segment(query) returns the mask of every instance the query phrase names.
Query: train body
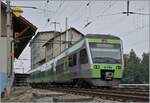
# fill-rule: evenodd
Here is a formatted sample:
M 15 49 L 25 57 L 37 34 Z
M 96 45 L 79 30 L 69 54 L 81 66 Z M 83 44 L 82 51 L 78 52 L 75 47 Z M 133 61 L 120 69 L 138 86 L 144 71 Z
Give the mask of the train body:
M 29 80 L 30 84 L 45 83 L 63 83 L 74 84 L 78 83 L 85 84 L 90 84 L 96 86 L 115 86 L 119 85 L 119 82 L 123 75 L 123 51 L 122 40 L 118 37 L 110 35 L 103 35 L 89 34 L 68 48 L 66 49 L 57 56 L 51 60 L 39 67 L 30 71 L 30 78 Z

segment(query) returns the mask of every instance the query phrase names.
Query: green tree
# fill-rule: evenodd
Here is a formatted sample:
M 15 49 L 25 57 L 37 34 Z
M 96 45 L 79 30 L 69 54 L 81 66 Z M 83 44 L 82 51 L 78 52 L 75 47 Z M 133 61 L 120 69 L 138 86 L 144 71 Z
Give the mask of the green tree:
M 127 69 L 127 71 L 124 75 L 124 77 L 122 81 L 122 83 L 130 83 L 128 84 L 133 83 L 142 83 L 142 81 L 141 76 L 142 76 L 140 72 L 140 60 L 136 55 L 136 54 L 132 48 L 129 54 L 130 55 L 124 55 L 124 59 L 125 65 Z
M 141 69 L 141 71 L 140 69 L 142 76 L 142 78 L 141 76 L 143 83 L 148 83 L 149 81 L 149 53 L 143 53 L 142 57 L 141 66 L 140 65 Z
M 123 77 L 121 83 L 128 83 L 128 78 L 129 80 L 128 75 L 128 63 L 129 55 L 128 54 L 124 54 L 123 56 L 124 60 L 124 70 Z

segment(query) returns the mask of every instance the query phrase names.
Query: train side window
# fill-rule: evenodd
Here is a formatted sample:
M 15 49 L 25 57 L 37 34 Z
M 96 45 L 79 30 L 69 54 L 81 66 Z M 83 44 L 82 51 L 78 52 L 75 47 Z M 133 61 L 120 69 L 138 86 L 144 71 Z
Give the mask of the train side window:
M 87 54 L 86 49 L 82 49 L 80 52 L 80 55 L 79 60 L 80 64 L 84 64 L 88 63 L 88 58 Z
M 64 71 L 64 58 L 62 58 L 58 60 L 56 64 L 56 68 L 55 66 L 56 70 L 56 73 L 60 73 Z
M 56 73 L 60 73 L 63 72 L 64 63 L 62 63 L 56 66 Z
M 69 67 L 75 66 L 77 64 L 76 60 L 77 62 L 77 54 L 72 54 L 74 55 L 70 55 L 69 58 Z

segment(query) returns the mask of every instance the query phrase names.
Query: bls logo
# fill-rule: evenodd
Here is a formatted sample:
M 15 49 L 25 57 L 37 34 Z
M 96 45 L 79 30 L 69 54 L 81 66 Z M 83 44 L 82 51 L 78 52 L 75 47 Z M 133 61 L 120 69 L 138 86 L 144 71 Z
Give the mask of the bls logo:
M 106 39 L 102 39 L 102 43 L 107 43 L 107 40 Z
M 121 66 L 116 66 L 116 69 L 121 69 Z

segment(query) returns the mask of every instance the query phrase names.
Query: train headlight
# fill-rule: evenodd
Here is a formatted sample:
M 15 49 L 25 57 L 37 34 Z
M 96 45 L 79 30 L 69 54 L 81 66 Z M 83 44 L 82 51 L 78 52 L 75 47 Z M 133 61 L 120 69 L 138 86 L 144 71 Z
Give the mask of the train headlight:
M 100 65 L 94 65 L 94 69 L 100 69 Z

